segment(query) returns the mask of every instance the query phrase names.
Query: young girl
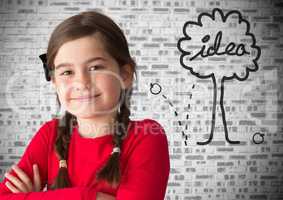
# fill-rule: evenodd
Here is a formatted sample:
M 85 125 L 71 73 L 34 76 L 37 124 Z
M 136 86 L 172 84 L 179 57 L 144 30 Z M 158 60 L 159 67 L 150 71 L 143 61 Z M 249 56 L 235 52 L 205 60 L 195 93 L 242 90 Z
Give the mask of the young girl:
M 47 53 L 40 56 L 44 63 L 47 80 L 50 80 L 56 90 L 57 101 L 66 111 L 62 118 L 55 118 L 43 124 L 31 140 L 18 164 L 13 166 L 11 170 L 5 174 L 5 178 L 0 185 L 0 200 L 65 199 L 90 199 L 145 200 L 164 200 L 170 167 L 167 137 L 161 125 L 152 119 L 136 120 L 130 120 L 129 104 L 136 64 L 130 55 L 126 38 L 120 28 L 109 18 L 103 14 L 92 11 L 87 11 L 70 17 L 57 26 L 51 36 L 48 46 Z

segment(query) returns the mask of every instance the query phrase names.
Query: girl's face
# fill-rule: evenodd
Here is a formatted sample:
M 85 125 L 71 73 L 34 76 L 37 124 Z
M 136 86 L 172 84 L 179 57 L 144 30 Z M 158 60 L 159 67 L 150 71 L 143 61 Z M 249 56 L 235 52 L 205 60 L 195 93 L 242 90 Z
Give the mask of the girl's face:
M 54 76 L 52 80 L 57 92 L 61 105 L 68 111 L 79 118 L 91 118 L 99 114 L 114 116 L 116 108 L 119 104 L 119 99 L 121 90 L 129 87 L 132 83 L 132 74 L 130 70 L 130 65 L 124 65 L 121 71 L 115 59 L 111 57 L 105 49 L 99 36 L 95 35 L 96 36 L 88 36 L 67 42 L 60 47 L 54 60 Z

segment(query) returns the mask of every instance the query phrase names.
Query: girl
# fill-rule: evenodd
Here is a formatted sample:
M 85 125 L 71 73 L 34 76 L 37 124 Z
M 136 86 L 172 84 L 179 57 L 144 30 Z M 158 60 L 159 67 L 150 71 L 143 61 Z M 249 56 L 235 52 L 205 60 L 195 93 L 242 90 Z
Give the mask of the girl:
M 130 120 L 129 104 L 136 64 L 130 55 L 126 39 L 120 28 L 108 17 L 103 14 L 92 11 L 86 11 L 67 19 L 57 26 L 52 34 L 48 44 L 47 53 L 40 56 L 44 64 L 47 80 L 51 80 L 52 84 L 56 90 L 57 101 L 66 111 L 63 117 L 59 119 L 55 118 L 43 124 L 32 139 L 19 162 L 8 172 L 0 186 L 0 200 L 13 199 L 17 200 L 48 199 L 90 199 L 145 200 L 164 200 L 170 167 L 167 137 L 161 125 L 152 119 L 136 120 Z

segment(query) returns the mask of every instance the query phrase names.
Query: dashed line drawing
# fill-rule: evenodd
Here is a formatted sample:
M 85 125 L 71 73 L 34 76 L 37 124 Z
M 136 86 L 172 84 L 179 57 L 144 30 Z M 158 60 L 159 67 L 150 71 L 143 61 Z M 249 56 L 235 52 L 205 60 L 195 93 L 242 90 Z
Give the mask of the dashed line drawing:
M 161 93 L 162 89 L 161 85 L 158 83 L 150 83 L 150 91 L 153 95 L 157 95 Z M 162 94 L 161 96 L 162 96 L 174 110 L 174 114 L 176 118 L 179 114 L 174 107 L 173 103 L 170 101 L 166 95 Z M 181 133 L 182 131 L 182 137 L 185 138 L 184 142 L 187 147 L 187 144 L 188 136 L 182 129 Z M 190 120 L 189 119 L 189 114 L 186 114 L 186 121 Z M 181 126 L 182 126 L 182 124 L 180 120 L 178 120 L 178 125 Z M 188 125 L 186 122 L 185 130 L 187 131 L 188 129 Z M 196 88 L 195 87 L 195 86 L 193 83 L 192 89 Z M 188 104 L 188 109 L 190 109 L 190 104 Z M 192 97 L 192 95 L 190 95 L 190 100 Z

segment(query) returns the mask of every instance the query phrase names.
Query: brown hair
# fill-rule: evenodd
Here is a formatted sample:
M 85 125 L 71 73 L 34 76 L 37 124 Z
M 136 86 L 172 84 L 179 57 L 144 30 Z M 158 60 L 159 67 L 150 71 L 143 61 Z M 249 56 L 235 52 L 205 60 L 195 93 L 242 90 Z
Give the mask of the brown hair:
M 48 44 L 47 55 L 47 64 L 50 70 L 54 70 L 54 59 L 60 47 L 65 43 L 85 36 L 89 36 L 98 33 L 102 40 L 106 50 L 117 62 L 120 68 L 126 64 L 130 64 L 133 72 L 136 76 L 136 62 L 131 58 L 126 38 L 120 28 L 112 19 L 101 13 L 94 11 L 85 11 L 68 18 L 58 25 L 52 33 Z M 113 138 L 113 143 L 114 147 L 122 148 L 122 141 L 127 132 L 128 128 L 130 112 L 129 107 L 132 88 L 129 88 L 121 91 L 121 94 L 125 94 L 125 98 L 122 98 L 122 102 L 120 102 L 120 111 L 117 115 L 116 120 L 118 127 L 115 127 Z M 57 136 L 55 144 L 55 150 L 59 160 L 67 160 L 68 156 L 68 151 L 72 128 L 72 121 L 76 117 L 67 111 L 57 127 Z M 119 152 L 114 152 L 110 157 L 107 163 L 98 172 L 96 178 L 99 180 L 103 179 L 112 184 L 118 183 L 120 179 L 119 156 Z M 56 179 L 50 189 L 62 188 L 71 186 L 66 167 L 60 167 Z M 61 105 L 57 95 L 57 100 L 60 107 Z

